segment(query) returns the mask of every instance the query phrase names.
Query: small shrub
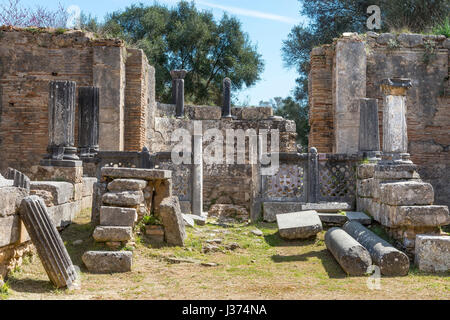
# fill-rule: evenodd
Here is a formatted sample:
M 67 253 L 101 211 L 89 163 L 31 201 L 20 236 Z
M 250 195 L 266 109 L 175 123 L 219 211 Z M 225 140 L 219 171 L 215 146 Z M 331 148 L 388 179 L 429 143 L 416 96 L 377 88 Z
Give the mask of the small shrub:
M 0 281 L 0 300 L 6 300 L 9 296 L 9 287 L 7 283 L 2 281 Z
M 396 50 L 400 48 L 400 44 L 398 40 L 396 39 L 390 39 L 387 44 L 388 51 L 389 50 Z
M 450 19 L 448 16 L 445 20 L 438 24 L 432 29 L 432 33 L 436 35 L 443 35 L 447 37 L 447 38 L 450 37 Z

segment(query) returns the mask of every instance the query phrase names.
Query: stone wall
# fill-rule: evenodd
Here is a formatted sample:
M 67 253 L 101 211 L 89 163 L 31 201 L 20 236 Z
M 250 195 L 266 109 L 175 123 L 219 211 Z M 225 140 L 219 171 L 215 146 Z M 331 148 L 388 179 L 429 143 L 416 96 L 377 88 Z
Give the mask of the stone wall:
M 96 86 L 100 88 L 100 139 L 99 143 L 101 150 L 124 150 L 126 144 L 128 150 L 140 151 L 143 145 L 148 143 L 146 139 L 146 110 L 154 100 L 154 93 L 150 92 L 154 84 L 154 70 L 148 65 L 145 55 L 139 50 L 126 48 L 121 40 L 109 39 L 98 39 L 92 34 L 73 30 L 62 33 L 56 30 L 31 28 L 25 29 L 2 27 L 0 33 L 0 171 L 5 170 L 8 166 L 12 166 L 26 173 L 30 173 L 28 168 L 38 163 L 46 152 L 48 140 L 48 114 L 49 82 L 53 80 L 74 80 L 78 86 Z M 128 132 L 131 136 L 131 141 L 124 138 Z M 74 139 L 77 141 L 77 131 Z
M 340 115 L 336 108 L 336 94 L 339 90 L 338 82 L 351 84 L 356 80 L 347 73 L 340 73 L 335 66 L 341 60 L 344 65 L 351 55 L 335 57 L 337 48 L 356 43 L 363 43 L 366 63 L 365 72 L 366 97 L 378 99 L 380 123 L 380 136 L 382 136 L 382 122 L 383 102 L 380 81 L 385 78 L 400 77 L 411 78 L 413 86 L 407 94 L 407 120 L 409 144 L 408 149 L 412 161 L 419 166 L 419 172 L 423 180 L 431 183 L 436 191 L 436 203 L 450 205 L 450 191 L 448 187 L 450 158 L 449 152 L 450 140 L 450 109 L 449 58 L 450 40 L 442 36 L 431 36 L 408 34 L 384 34 L 368 33 L 368 35 L 347 34 L 332 44 L 313 49 L 311 54 L 310 89 L 310 147 L 316 147 L 319 152 L 336 152 L 339 128 L 335 119 Z M 358 135 L 347 138 L 344 134 L 341 140 L 347 141 L 348 145 L 346 152 L 353 153 L 358 143 Z M 354 125 L 359 128 L 359 110 L 355 110 Z M 359 97 L 352 94 L 347 99 L 356 99 Z

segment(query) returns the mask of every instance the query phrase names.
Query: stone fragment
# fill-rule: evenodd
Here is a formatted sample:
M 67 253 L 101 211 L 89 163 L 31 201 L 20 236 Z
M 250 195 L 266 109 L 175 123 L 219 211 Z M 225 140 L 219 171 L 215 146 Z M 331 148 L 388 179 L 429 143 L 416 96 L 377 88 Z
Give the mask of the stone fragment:
M 222 112 L 220 107 L 212 106 L 194 106 L 193 109 L 193 118 L 196 120 L 219 120 L 221 117 L 221 112 Z
M 279 214 L 293 212 L 297 212 L 302 210 L 302 204 L 298 202 L 264 202 L 263 205 L 263 217 L 264 221 L 269 222 L 275 222 L 276 220 L 276 215 Z
M 209 243 L 205 244 L 202 248 L 202 252 L 205 253 L 216 252 L 220 251 L 220 249 L 217 245 L 211 244 L 207 244 Z
M 66 227 L 72 223 L 78 210 L 77 202 L 69 202 L 67 203 L 47 208 L 47 211 L 52 222 L 56 227 L 57 229 L 61 229 Z
M 381 180 L 389 180 L 412 179 L 421 179 L 417 169 L 417 166 L 413 164 L 397 164 L 393 165 L 385 164 L 377 164 L 374 169 L 374 173 L 373 178 Z
M 383 207 L 389 214 L 390 226 L 406 226 L 435 227 L 450 224 L 450 218 L 448 206 L 428 205 L 430 206 L 390 206 L 384 205 Z
M 434 192 L 433 187 L 429 183 L 413 181 L 401 181 L 403 182 L 384 183 L 380 184 L 380 202 L 390 205 L 402 206 L 415 205 L 431 205 L 434 200 Z
M 143 180 L 131 179 L 116 179 L 114 180 L 108 184 L 108 190 L 113 192 L 132 191 L 139 191 L 144 189 L 147 185 L 147 181 Z
M 320 219 L 323 225 L 334 226 L 343 226 L 348 220 L 347 216 L 345 215 L 340 214 L 336 213 L 318 213 Z
M 102 199 L 103 195 L 107 192 L 107 184 L 105 183 L 95 182 L 93 188 L 92 204 L 91 219 L 91 223 L 95 226 L 99 225 L 100 221 L 100 209 L 103 203 Z
M 396 36 L 394 34 L 388 33 L 383 33 L 378 36 L 377 41 L 378 44 L 386 45 L 387 44 L 391 41 L 391 42 L 396 40 Z
M 368 267 L 372 265 L 372 260 L 368 251 L 347 233 L 343 230 L 339 228 L 330 228 L 325 235 L 325 243 L 327 248 L 331 253 L 347 274 L 356 276 L 363 275 L 367 272 Z
M 145 232 L 149 239 L 152 241 L 159 243 L 163 243 L 164 241 L 164 229 L 162 226 L 154 225 L 147 225 L 145 228 Z
M 192 219 L 196 225 L 203 226 L 206 224 L 207 218 L 206 216 L 200 216 L 189 214 L 184 214 L 182 215 Z
M 137 219 L 137 213 L 136 209 L 132 208 L 112 207 L 106 206 L 102 206 L 100 210 L 100 226 L 126 226 L 133 227 Z
M 104 226 L 97 226 L 93 233 L 93 237 L 95 241 L 100 242 L 106 242 L 111 241 L 118 242 L 127 241 L 132 238 L 132 227 Z
M 101 170 L 102 177 L 118 178 L 141 179 L 145 180 L 164 179 L 170 179 L 172 171 L 168 170 L 150 169 L 129 168 L 125 168 L 119 167 L 121 168 L 111 167 L 103 167 Z
M 0 247 L 6 246 L 10 244 L 14 243 L 18 241 L 20 236 L 20 220 L 18 215 L 13 215 L 1 218 L 0 219 Z
M 123 206 L 128 207 L 140 205 L 144 200 L 144 196 L 142 191 L 124 191 L 122 192 L 111 192 L 105 193 L 102 197 L 103 203 L 106 204 L 118 206 Z
M 373 178 L 374 176 L 375 168 L 375 164 L 362 164 L 357 167 L 357 173 L 358 179 L 366 179 Z
M 215 204 L 210 207 L 210 208 L 208 212 L 208 215 L 212 217 L 218 217 L 219 219 L 224 218 L 230 218 L 238 220 L 246 220 L 249 218 L 249 214 L 245 207 L 237 205 L 223 204 Z
M 0 217 L 3 217 L 15 214 L 19 208 L 21 201 L 28 195 L 25 189 L 18 188 L 14 187 L 4 187 L 0 189 Z
M 251 233 L 257 236 L 263 236 L 263 232 L 262 231 L 258 229 L 255 229 L 251 231 Z
M 423 46 L 423 35 L 419 34 L 407 34 L 403 33 L 399 35 L 398 35 L 397 39 L 402 46 L 405 47 L 409 47 L 413 48 Z
M 277 222 L 280 235 L 283 238 L 291 240 L 294 239 L 305 239 L 314 236 L 322 230 L 322 224 L 318 215 L 316 211 L 300 211 L 302 212 L 297 212 L 282 214 L 277 214 Z
M 13 186 L 16 187 L 24 189 L 28 191 L 30 190 L 30 178 L 21 172 L 17 170 L 12 168 L 8 168 L 6 176 L 7 179 L 9 179 L 13 180 Z
M 105 245 L 109 248 L 113 250 L 117 250 L 121 248 L 122 246 L 122 242 L 118 241 L 107 241 L 109 242 L 105 242 Z
M 307 203 L 302 205 L 302 211 L 307 211 L 311 210 L 322 213 L 335 213 L 341 211 L 353 210 L 352 205 L 348 204 L 350 203 L 342 202 L 324 202 L 322 203 Z
M 82 193 L 83 197 L 85 197 L 92 196 L 94 191 L 94 185 L 97 181 L 99 179 L 92 177 L 83 177 L 83 180 L 82 185 L 83 183 Z
M 380 270 L 383 275 L 390 276 L 403 276 L 408 274 L 410 264 L 409 259 L 406 254 L 398 250 L 386 241 L 379 237 L 356 221 L 348 221 L 343 227 L 343 229 L 368 250 L 371 256 L 373 263 L 380 267 Z
M 131 271 L 132 265 L 132 252 L 128 251 L 88 251 L 83 254 L 82 259 L 88 270 L 93 273 L 112 273 L 127 272 Z
M 22 201 L 20 209 L 20 216 L 28 232 L 32 241 L 36 248 L 45 270 L 51 281 L 57 288 L 66 287 L 70 287 L 77 278 L 76 272 L 69 255 L 59 234 L 55 227 L 51 222 L 50 218 L 47 212 L 45 204 L 42 199 L 36 196 L 29 196 Z
M 53 205 L 57 205 L 66 203 L 72 200 L 74 196 L 74 184 L 67 182 L 43 181 L 32 181 L 30 186 L 30 190 L 43 190 L 52 193 Z
M 160 205 L 160 214 L 164 228 L 166 242 L 170 245 L 179 246 L 184 246 L 184 241 L 186 237 L 185 227 L 178 201 L 178 197 L 172 196 L 173 197 L 168 197 L 163 200 Z
M 78 245 L 81 245 L 83 242 L 83 240 L 79 239 L 80 240 L 76 240 L 71 243 L 76 246 Z
M 357 212 L 350 211 L 346 212 L 346 217 L 347 217 L 349 221 L 355 221 L 360 223 L 363 225 L 370 225 L 372 221 L 372 220 L 369 216 L 362 212 Z
M 273 108 L 271 107 L 244 107 L 246 108 L 242 108 L 241 118 L 244 120 L 258 120 L 267 119 L 273 116 Z
M 185 226 L 194 227 L 195 225 L 195 224 L 194 220 L 190 217 L 184 214 L 182 214 L 183 220 L 185 222 Z
M 415 263 L 421 271 L 432 272 L 445 272 L 450 270 L 450 236 L 417 235 L 415 242 Z

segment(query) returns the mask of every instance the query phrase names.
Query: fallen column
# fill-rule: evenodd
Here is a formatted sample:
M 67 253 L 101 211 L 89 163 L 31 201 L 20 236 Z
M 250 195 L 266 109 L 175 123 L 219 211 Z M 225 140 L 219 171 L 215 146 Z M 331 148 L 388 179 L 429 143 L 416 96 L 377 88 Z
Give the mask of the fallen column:
M 357 276 L 364 275 L 367 271 L 368 267 L 372 265 L 372 260 L 369 252 L 359 243 L 347 233 L 340 228 L 335 227 L 328 230 L 325 236 L 325 243 L 328 250 L 329 250 L 340 265 L 347 274 Z
M 349 221 L 343 227 L 344 230 L 368 250 L 375 265 L 379 266 L 382 274 L 388 276 L 402 276 L 408 274 L 410 264 L 409 259 L 406 254 L 398 250 L 386 241 L 379 237 L 356 221 Z
M 20 211 L 20 216 L 29 234 L 32 241 L 36 248 L 43 265 L 51 281 L 57 288 L 66 287 L 71 287 L 77 277 L 76 271 L 60 236 L 56 228 L 52 223 L 48 214 L 46 206 L 43 200 L 37 196 L 29 196 L 22 200 Z

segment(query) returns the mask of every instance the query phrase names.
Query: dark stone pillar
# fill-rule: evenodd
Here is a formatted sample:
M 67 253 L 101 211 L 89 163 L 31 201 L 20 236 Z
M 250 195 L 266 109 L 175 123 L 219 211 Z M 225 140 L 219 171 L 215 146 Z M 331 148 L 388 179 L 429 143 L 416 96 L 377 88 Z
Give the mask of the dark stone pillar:
M 373 161 L 379 160 L 381 158 L 380 145 L 379 131 L 378 112 L 378 103 L 377 99 L 360 98 L 360 115 L 359 138 L 359 152 L 363 157 Z
M 222 113 L 222 117 L 223 117 L 227 118 L 232 117 L 231 112 L 231 81 L 228 77 L 223 80 L 223 100 Z
M 184 79 L 188 71 L 184 70 L 172 70 L 170 73 L 172 77 L 172 94 L 173 102 L 176 106 L 176 118 L 180 118 L 184 117 Z
M 75 105 L 75 97 L 76 83 L 72 81 L 51 81 L 49 87 L 49 134 L 48 153 L 45 158 L 41 161 L 41 165 L 46 166 L 65 166 L 70 167 L 77 166 L 81 166 L 81 162 L 76 154 L 77 150 L 74 146 Z
M 99 150 L 98 140 L 99 141 L 99 87 L 80 87 L 78 90 L 78 99 L 79 129 L 78 133 L 79 137 L 78 142 L 79 153 L 81 158 L 91 158 L 95 156 Z
M 319 184 L 319 180 L 318 153 L 316 148 L 312 147 L 308 155 L 308 191 L 307 202 L 314 203 L 318 202 Z
M 43 265 L 51 281 L 57 288 L 66 287 L 71 287 L 74 282 L 77 278 L 76 272 L 69 255 L 57 230 L 49 217 L 45 203 L 39 196 L 29 196 L 22 200 L 20 211 L 20 216 L 27 230 L 32 241 L 36 248 Z

